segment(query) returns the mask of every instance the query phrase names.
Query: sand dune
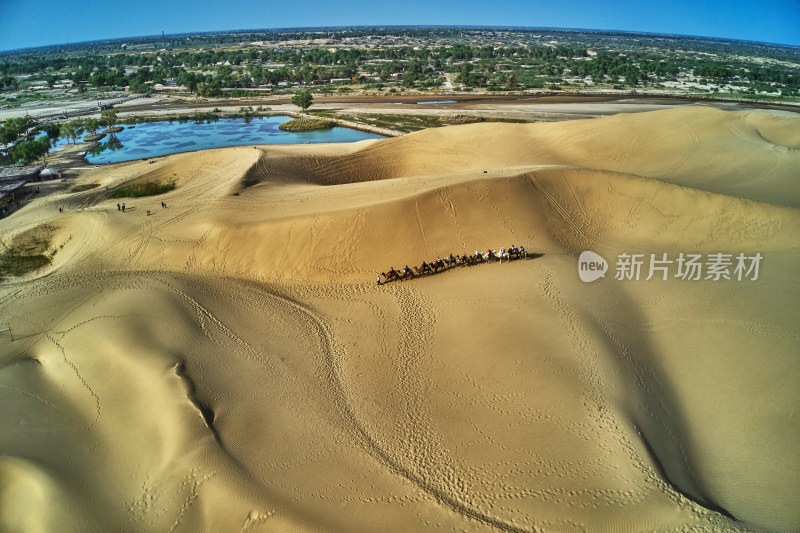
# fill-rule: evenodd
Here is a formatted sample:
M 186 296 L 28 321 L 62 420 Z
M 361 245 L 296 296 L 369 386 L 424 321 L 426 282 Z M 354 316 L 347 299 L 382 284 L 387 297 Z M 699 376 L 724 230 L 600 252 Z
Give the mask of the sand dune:
M 617 115 L 596 120 L 523 125 L 517 124 L 479 124 L 426 130 L 382 142 L 345 157 L 305 158 L 296 165 L 296 175 L 323 184 L 334 184 L 375 179 L 483 170 L 527 168 L 533 165 L 563 165 L 633 174 L 714 192 L 796 207 L 800 204 L 800 194 L 794 184 L 797 174 L 800 140 L 797 133 L 797 119 L 760 113 L 733 113 L 698 106 L 673 110 Z
M 800 201 L 796 184 L 800 162 L 800 119 L 696 107 L 565 123 L 464 125 L 424 131 L 398 138 L 345 145 L 246 147 L 198 152 L 105 167 L 79 178 L 100 188 L 46 197 L 0 223 L 3 240 L 46 223 L 56 227 L 52 267 L 0 285 L 0 315 L 14 333 L 0 336 L 0 531 L 409 531 L 427 530 L 574 531 L 791 531 L 800 529 L 800 452 L 798 336 Z M 583 284 L 577 275 L 577 257 L 591 249 L 612 262 L 620 254 L 740 253 L 764 256 L 758 280 L 616 280 L 612 266 L 605 279 Z M 454 269 L 437 275 L 376 287 L 375 273 L 447 255 L 512 245 L 537 253 L 529 259 Z M 129 211 L 120 214 L 104 188 L 151 180 L 176 182 L 177 189 L 161 197 L 126 201 Z

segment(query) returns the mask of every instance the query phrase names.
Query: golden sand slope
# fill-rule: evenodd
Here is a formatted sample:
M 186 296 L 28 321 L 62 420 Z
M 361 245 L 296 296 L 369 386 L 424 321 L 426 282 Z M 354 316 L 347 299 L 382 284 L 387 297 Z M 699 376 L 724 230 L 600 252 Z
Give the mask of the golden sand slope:
M 800 119 L 716 111 L 700 107 L 553 124 L 479 124 L 424 131 L 400 138 L 342 146 L 269 146 L 214 150 L 106 167 L 83 178 L 102 185 L 93 191 L 45 198 L 0 223 L 2 240 L 47 222 L 58 226 L 56 263 L 48 271 L 0 286 L 0 314 L 15 336 L 0 335 L 0 531 L 383 531 L 452 530 L 553 531 L 798 530 L 800 493 L 798 309 Z M 760 253 L 764 256 L 758 281 L 618 281 L 612 277 L 586 285 L 577 276 L 577 255 L 588 248 L 613 261 L 619 253 Z M 376 272 L 446 255 L 513 244 L 543 255 L 526 260 L 456 269 L 430 277 L 375 287 Z M 177 181 L 178 189 L 162 197 L 130 201 L 124 215 L 105 197 L 105 187 L 153 179 Z M 55 221 L 56 204 L 67 212 Z

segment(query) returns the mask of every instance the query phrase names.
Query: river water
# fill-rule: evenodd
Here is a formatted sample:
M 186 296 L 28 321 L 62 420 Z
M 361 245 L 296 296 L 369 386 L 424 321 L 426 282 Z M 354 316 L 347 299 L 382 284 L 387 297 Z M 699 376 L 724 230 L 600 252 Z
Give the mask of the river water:
M 101 140 L 98 148 L 87 154 L 87 161 L 94 164 L 111 163 L 161 156 L 175 153 L 223 147 L 264 144 L 340 143 L 385 138 L 380 135 L 342 127 L 310 132 L 284 132 L 277 127 L 291 117 L 284 116 L 264 117 L 221 119 L 199 122 L 192 120 L 182 122 L 176 121 L 151 122 L 125 126 L 123 131 L 114 135 L 108 135 Z

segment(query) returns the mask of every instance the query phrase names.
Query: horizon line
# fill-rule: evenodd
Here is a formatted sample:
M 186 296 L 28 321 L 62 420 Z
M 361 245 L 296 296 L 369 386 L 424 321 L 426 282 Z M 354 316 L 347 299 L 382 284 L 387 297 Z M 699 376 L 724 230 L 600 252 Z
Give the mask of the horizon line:
M 93 43 L 110 43 L 118 41 L 173 37 L 189 35 L 202 35 L 271 32 L 308 31 L 362 29 L 461 29 L 470 30 L 482 29 L 491 30 L 521 30 L 525 31 L 542 30 L 568 32 L 629 34 L 634 35 L 699 39 L 728 42 L 737 42 L 787 48 L 800 49 L 800 45 L 724 37 L 629 30 L 602 29 L 563 27 L 460 25 L 355 25 L 333 26 L 294 26 L 267 28 L 253 28 L 199 31 L 192 31 L 176 33 L 149 34 L 134 36 L 100 38 L 86 41 L 58 43 L 30 47 L 0 50 L 0 54 L 26 53 L 56 47 L 77 47 L 89 45 Z

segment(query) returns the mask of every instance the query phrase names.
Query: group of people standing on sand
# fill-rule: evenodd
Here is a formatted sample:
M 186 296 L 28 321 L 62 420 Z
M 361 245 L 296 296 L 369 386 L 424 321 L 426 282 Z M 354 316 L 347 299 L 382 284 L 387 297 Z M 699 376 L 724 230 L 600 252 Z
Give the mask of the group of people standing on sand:
M 527 257 L 527 253 L 524 247 L 516 247 L 512 245 L 507 249 L 503 247 L 498 251 L 487 249 L 487 253 L 482 253 L 476 250 L 474 254 L 469 255 L 465 253 L 460 256 L 454 256 L 452 253 L 444 260 L 439 257 L 430 263 L 423 261 L 421 266 L 412 268 L 407 265 L 401 270 L 395 270 L 392 266 L 388 272 L 381 272 L 376 279 L 378 285 L 395 280 L 401 280 L 440 272 L 455 266 L 469 266 L 480 263 L 494 261 L 502 262 L 514 259 Z
M 126 209 L 125 203 L 118 203 L 117 205 L 118 211 L 120 211 L 124 213 Z M 162 209 L 167 207 L 166 203 L 162 201 L 161 205 Z M 152 212 L 148 209 L 146 212 L 148 217 L 151 213 Z

